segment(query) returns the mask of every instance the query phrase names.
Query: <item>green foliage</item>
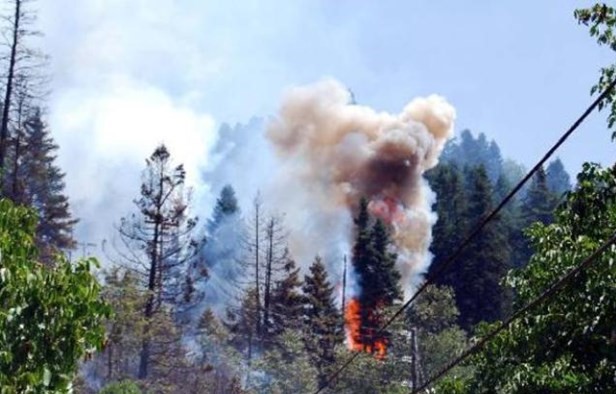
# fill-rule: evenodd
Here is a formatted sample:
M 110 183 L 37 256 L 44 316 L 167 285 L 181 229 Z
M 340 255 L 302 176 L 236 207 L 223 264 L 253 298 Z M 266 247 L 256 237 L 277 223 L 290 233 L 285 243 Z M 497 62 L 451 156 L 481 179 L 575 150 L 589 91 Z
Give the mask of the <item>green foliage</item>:
M 457 306 L 460 313 L 459 322 L 465 330 L 471 330 L 474 325 L 482 320 L 491 321 L 499 318 L 509 310 L 511 294 L 499 284 L 511 266 L 523 266 L 526 261 L 518 263 L 523 250 L 519 245 L 524 244 L 520 204 L 518 200 L 513 200 L 498 216 L 494 221 L 484 228 L 480 236 L 468 245 L 460 257 L 437 277 L 437 285 L 451 287 L 454 292 Z M 482 166 L 474 167 L 467 166 L 461 169 L 455 164 L 441 164 L 428 174 L 429 181 L 437 196 L 435 207 L 438 219 L 433 230 L 433 239 L 431 250 L 434 255 L 434 260 L 430 267 L 430 275 L 438 271 L 443 263 L 454 253 L 471 231 L 494 207 L 495 202 L 499 202 L 510 190 L 514 182 L 518 182 L 520 167 L 511 161 L 506 161 L 501 174 L 494 184 Z
M 142 316 L 146 298 L 145 294 L 141 289 L 135 276 L 131 271 L 126 271 L 115 267 L 105 274 L 105 285 L 102 290 L 103 299 L 110 305 L 114 313 L 105 323 L 107 334 L 107 341 L 104 351 L 96 356 L 89 363 L 90 374 L 103 382 L 111 382 L 136 376 L 137 367 L 136 362 L 141 346 L 146 319 Z
M 228 330 L 216 317 L 211 310 L 207 309 L 200 320 L 198 328 L 198 339 L 203 349 L 203 357 L 202 361 L 206 364 L 219 366 L 224 365 L 230 369 L 239 366 L 241 362 L 241 356 L 229 345 L 230 335 Z
M 299 328 L 303 305 L 303 298 L 301 292 L 302 283 L 299 274 L 300 268 L 296 266 L 295 261 L 288 256 L 288 252 L 285 252 L 286 260 L 282 268 L 281 277 L 275 281 L 272 291 L 271 298 L 271 340 L 289 328 Z
M 452 267 L 452 281 L 447 284 L 453 288 L 460 313 L 459 323 L 465 330 L 470 331 L 474 325 L 482 321 L 493 321 L 502 317 L 508 307 L 509 297 L 500 284 L 510 265 L 510 249 L 507 237 L 507 231 L 502 222 L 498 218 L 483 229 L 480 235 L 473 240 L 459 259 Z M 467 181 L 469 185 L 468 202 L 467 209 L 465 213 L 466 220 L 470 223 L 476 223 L 493 209 L 492 196 L 492 186 L 482 166 L 468 170 Z
M 401 276 L 395 266 L 397 256 L 390 251 L 392 242 L 390 238 L 389 231 L 386 227 L 383 221 L 377 219 L 372 228 L 371 232 L 370 255 L 367 268 L 370 274 L 365 276 L 362 284 L 362 296 L 374 300 L 378 300 L 388 306 L 393 304 L 394 301 L 402 299 L 402 291 L 400 285 Z
M 300 331 L 288 330 L 281 334 L 280 345 L 265 353 L 263 357 L 256 363 L 256 367 L 266 374 L 258 380 L 258 392 L 275 394 L 298 393 L 308 393 L 316 391 L 317 387 L 317 372 L 310 362 L 302 341 L 303 333 Z
M 104 298 L 113 309 L 114 313 L 105 323 L 107 331 L 107 342 L 103 352 L 98 353 L 86 366 L 88 375 L 93 381 L 109 384 L 127 379 L 134 379 L 138 377 L 140 356 L 144 340 L 151 342 L 151 365 L 148 376 L 140 381 L 141 388 L 150 392 L 184 392 L 182 388 L 208 377 L 202 370 L 202 364 L 191 365 L 186 358 L 186 350 L 182 345 L 182 330 L 175 322 L 168 307 L 162 305 L 148 320 L 143 314 L 148 297 L 147 293 L 140 284 L 137 275 L 131 270 L 114 268 L 105 274 Z M 147 326 L 148 330 L 143 329 Z
M 546 177 L 548 188 L 558 197 L 562 196 L 565 192 L 570 191 L 572 187 L 569 175 L 564 168 L 564 166 L 561 160 L 557 158 L 549 164 L 546 170 Z
M 327 272 L 321 258 L 317 256 L 309 269 L 311 274 L 305 276 L 303 290 L 305 300 L 303 315 L 304 320 L 303 325 L 306 334 L 304 340 L 305 346 L 310 356 L 312 365 L 317 369 L 319 377 L 319 383 L 324 384 L 327 376 L 332 373 L 335 361 L 335 348 L 342 340 L 342 318 L 336 308 L 334 298 L 334 287 L 330 284 Z
M 333 384 L 333 388 L 332 392 L 348 394 L 363 394 L 384 393 L 393 392 L 392 388 L 400 388 L 400 381 L 394 381 L 394 377 L 404 378 L 404 375 L 400 375 L 390 374 L 390 368 L 391 364 L 387 361 L 382 361 L 378 360 L 373 356 L 367 353 L 360 353 L 355 359 L 338 378 Z M 347 360 L 350 355 L 346 349 L 340 348 L 337 353 L 338 360 Z M 406 363 L 399 366 L 408 367 Z
M 190 287 L 194 290 L 191 295 L 196 304 L 218 304 L 229 305 L 236 302 L 235 296 L 246 273 L 247 267 L 244 260 L 243 244 L 247 236 L 234 189 L 228 184 L 222 190 L 214 208 L 212 215 L 204 229 L 207 237 L 202 249 L 190 268 L 191 272 L 190 279 L 192 283 Z M 190 316 L 194 311 L 188 311 Z
M 451 359 L 455 355 L 461 354 L 469 342 L 466 332 L 457 326 L 450 327 L 446 328 L 436 334 L 432 334 L 422 330 L 418 333 L 421 358 L 421 364 L 426 378 L 440 371 Z M 458 366 L 451 371 L 449 375 L 467 376 L 472 370 L 472 366 Z
M 462 173 L 456 165 L 450 164 L 441 164 L 429 173 L 429 181 L 437 196 L 434 209 L 437 213 L 438 219 L 433 229 L 433 240 L 430 248 L 435 257 L 430 269 L 433 273 L 440 265 L 460 243 L 468 230 L 468 224 L 466 218 L 466 214 L 468 202 Z M 453 285 L 456 281 L 455 266 L 450 270 L 445 271 L 440 278 L 439 284 L 446 285 Z
M 178 335 L 171 318 L 171 312 L 180 314 L 194 306 L 194 281 L 190 274 L 189 266 L 194 267 L 203 242 L 193 238 L 198 218 L 188 216 L 190 198 L 190 194 L 185 188 L 186 173 L 183 165 L 174 165 L 169 152 L 165 145 L 160 144 L 146 161 L 146 167 L 142 175 L 140 197 L 134 200 L 136 212 L 129 216 L 122 218 L 118 230 L 121 246 L 115 245 L 119 260 L 133 272 L 146 297 L 143 313 L 144 320 L 140 357 L 139 378 L 146 379 L 152 368 L 150 365 L 155 353 L 161 354 L 160 347 L 175 342 L 164 336 L 165 330 L 170 330 L 169 334 Z M 206 267 L 201 267 L 204 275 Z
M 590 35 L 596 38 L 598 44 L 608 46 L 612 51 L 616 51 L 616 9 L 603 3 L 597 3 L 589 8 L 575 10 L 574 15 L 579 23 L 589 27 Z M 591 94 L 600 93 L 604 91 L 614 80 L 616 76 L 616 63 L 602 68 L 600 72 L 600 77 L 598 83 L 591 88 Z M 613 129 L 616 124 L 616 91 L 614 88 L 599 105 L 599 109 L 609 108 L 610 112 L 607 119 L 608 127 Z M 612 134 L 612 140 L 616 140 L 616 129 Z
M 80 359 L 102 348 L 104 339 L 103 321 L 109 315 L 110 309 L 100 298 L 101 288 L 90 269 L 98 264 L 94 259 L 87 259 L 71 265 L 62 255 L 57 257 L 52 268 L 47 268 L 38 263 L 34 237 L 37 220 L 33 212 L 23 208 L 17 208 L 9 201 L 3 199 L 0 203 L 0 249 L 1 253 L 0 276 L 0 393 L 55 392 L 67 390 L 76 372 Z
M 237 348 L 239 352 L 246 354 L 247 359 L 251 360 L 252 354 L 252 349 L 259 340 L 256 330 L 259 318 L 257 311 L 259 310 L 258 305 L 257 292 L 255 288 L 249 287 L 244 292 L 240 301 L 241 305 L 237 308 L 228 308 L 225 323 L 231 335 L 230 342 L 233 346 Z
M 98 394 L 142 394 L 142 392 L 138 385 L 134 382 L 129 380 L 123 380 L 125 381 L 115 382 L 110 384 L 104 387 Z
M 527 316 L 516 321 L 487 345 L 472 361 L 477 372 L 463 383 L 467 393 L 546 393 L 603 393 L 616 391 L 616 349 L 614 341 L 616 334 L 613 323 L 616 312 L 616 294 L 614 285 L 616 277 L 616 246 L 601 255 L 592 267 L 574 278 L 573 282 L 554 295 L 549 301 L 538 306 Z M 536 252 L 526 268 L 512 272 L 507 279 L 507 284 L 516 291 L 515 309 L 520 308 L 539 296 L 550 285 L 595 250 L 616 231 L 616 168 L 602 169 L 598 165 L 585 164 L 582 172 L 578 177 L 578 187 L 568 195 L 564 204 L 557 212 L 555 223 L 550 225 L 535 223 L 529 231 Z M 480 329 L 480 336 L 494 327 L 485 326 Z M 449 390 L 443 388 L 441 392 L 461 392 Z
M 456 325 L 459 314 L 452 289 L 448 287 L 441 287 L 430 285 L 426 289 L 411 306 L 406 315 L 407 326 L 414 327 L 417 331 L 418 343 L 422 372 L 425 377 L 431 376 L 444 366 L 454 354 L 458 354 L 463 351 L 468 342 L 466 333 Z M 457 368 L 451 373 L 456 374 L 465 374 L 467 368 Z M 403 352 L 410 355 L 411 348 Z
M 388 394 L 409 393 L 412 367 L 409 357 L 412 353 L 412 348 L 408 340 L 409 326 L 402 318 L 394 322 L 391 328 L 393 340 L 388 349 L 386 358 L 380 360 L 368 353 L 360 352 L 351 364 L 331 383 L 332 393 L 356 394 L 368 394 L 379 393 Z M 350 357 L 348 350 L 341 346 L 337 350 L 336 358 L 342 363 Z M 385 313 L 390 316 L 396 311 L 397 307 L 391 307 L 386 309 Z M 457 348 L 449 348 L 446 353 L 449 354 Z
M 552 222 L 553 218 L 552 212 L 556 206 L 557 196 L 549 189 L 546 172 L 541 166 L 533 177 L 526 195 L 522 202 L 521 211 L 521 218 L 523 222 L 523 227 L 527 227 L 531 224 L 537 222 L 544 224 L 548 224 Z
M 459 315 L 459 311 L 456 307 L 454 295 L 452 289 L 447 287 L 440 287 L 433 285 L 429 285 L 407 312 L 406 318 L 409 323 L 421 328 L 431 333 L 436 333 L 450 327 L 454 326 Z
M 367 201 L 363 198 L 360 203 L 359 211 L 355 220 L 356 228 L 355 244 L 353 250 L 353 258 L 352 262 L 357 276 L 357 283 L 362 290 L 358 300 L 361 306 L 359 318 L 360 322 L 359 336 L 358 341 L 366 346 L 366 349 L 376 350 L 374 344 L 378 342 L 387 341 L 388 332 L 382 333 L 382 338 L 376 337 L 376 332 L 384 320 L 382 314 L 384 308 L 391 306 L 395 301 L 402 298 L 402 292 L 400 286 L 400 274 L 395 267 L 396 255 L 390 251 L 391 242 L 388 230 L 382 220 L 373 221 L 369 215 Z
M 465 166 L 472 167 L 484 166 L 491 182 L 495 182 L 503 173 L 503 161 L 499 146 L 493 141 L 488 141 L 484 133 L 480 133 L 476 138 L 469 130 L 463 130 L 459 137 L 449 142 L 446 146 L 441 158 L 442 162 L 448 164 L 452 164 L 461 168 Z
M 75 241 L 72 236 L 73 227 L 78 221 L 71 216 L 68 199 L 64 192 L 64 174 L 55 163 L 58 147 L 51 136 L 49 130 L 42 117 L 41 110 L 37 108 L 29 113 L 14 137 L 12 156 L 8 165 L 13 168 L 8 169 L 9 176 L 4 179 L 5 195 L 17 204 L 29 206 L 37 213 L 39 220 L 37 226 L 35 239 L 39 250 L 39 260 L 50 263 L 57 251 L 66 251 L 75 247 Z
M 221 191 L 220 195 L 216 202 L 216 205 L 213 212 L 213 217 L 209 224 L 210 230 L 211 230 L 217 226 L 222 222 L 224 218 L 228 216 L 233 215 L 239 212 L 239 207 L 237 199 L 235 195 L 235 191 L 231 185 L 225 185 Z
M 549 188 L 546 172 L 541 167 L 532 178 L 526 194 L 522 200 L 519 211 L 518 222 L 518 226 L 513 232 L 511 237 L 512 245 L 514 245 L 515 263 L 515 267 L 522 267 L 527 263 L 531 256 L 533 251 L 530 244 L 530 240 L 524 230 L 537 221 L 543 224 L 550 224 L 553 220 L 553 212 L 558 202 L 559 196 Z

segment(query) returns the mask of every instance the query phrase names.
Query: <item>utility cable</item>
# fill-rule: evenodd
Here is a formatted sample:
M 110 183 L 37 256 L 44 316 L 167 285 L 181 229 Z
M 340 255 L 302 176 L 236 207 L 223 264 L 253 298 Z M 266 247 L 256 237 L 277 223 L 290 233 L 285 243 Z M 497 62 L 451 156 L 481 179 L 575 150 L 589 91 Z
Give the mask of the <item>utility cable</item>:
M 516 185 L 491 212 L 480 221 L 452 254 L 429 275 L 409 300 L 404 303 L 381 327 L 375 335 L 380 336 L 415 300 L 432 283 L 459 258 L 462 253 L 475 237 L 480 234 L 484 227 L 497 216 L 507 203 L 509 203 L 513 198 L 532 177 L 547 161 L 554 153 L 578 128 L 586 119 L 608 96 L 616 85 L 616 78 L 608 86 L 592 103 L 535 165 Z M 356 359 L 358 353 L 356 352 L 324 382 L 314 394 L 319 394 L 332 383 L 334 379 Z
M 616 242 L 616 233 L 614 233 L 611 238 L 604 243 L 589 256 L 584 260 L 572 269 L 565 275 L 555 282 L 545 291 L 526 305 L 513 314 L 506 320 L 501 323 L 498 327 L 483 337 L 476 343 L 450 362 L 436 374 L 432 376 L 422 385 L 418 388 L 412 391 L 412 394 L 417 394 L 431 385 L 464 360 L 478 351 L 488 342 L 522 316 L 527 312 L 556 294 L 560 289 L 568 284 L 579 273 L 593 264 L 602 253 Z

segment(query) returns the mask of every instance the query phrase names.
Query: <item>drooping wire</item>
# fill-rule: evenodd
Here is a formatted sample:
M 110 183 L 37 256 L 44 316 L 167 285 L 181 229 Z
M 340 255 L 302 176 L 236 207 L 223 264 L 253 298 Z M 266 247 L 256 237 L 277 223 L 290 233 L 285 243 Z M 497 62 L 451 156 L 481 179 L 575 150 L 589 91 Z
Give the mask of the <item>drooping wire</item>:
M 554 153 L 578 128 L 586 119 L 608 96 L 616 85 L 616 78 L 591 104 L 535 165 L 513 188 L 492 211 L 479 222 L 449 257 L 434 270 L 419 287 L 410 299 L 403 304 L 381 327 L 375 335 L 377 336 L 382 335 L 387 328 L 414 302 L 420 294 L 449 268 L 460 256 L 466 248 L 490 221 L 494 219 L 532 177 L 547 161 Z M 352 363 L 358 355 L 357 351 L 351 355 L 339 368 L 335 370 L 325 382 L 314 394 L 319 394 L 332 383 L 334 379 Z
M 616 242 L 616 233 L 614 233 L 611 238 L 604 243 L 589 256 L 563 276 L 555 282 L 546 290 L 526 305 L 518 310 L 496 328 L 483 337 L 476 343 L 450 362 L 435 374 L 429 378 L 426 382 L 416 389 L 412 391 L 412 394 L 417 394 L 431 385 L 464 360 L 478 351 L 488 342 L 522 316 L 527 312 L 556 294 L 561 288 L 565 286 L 579 273 L 593 264 L 602 253 Z

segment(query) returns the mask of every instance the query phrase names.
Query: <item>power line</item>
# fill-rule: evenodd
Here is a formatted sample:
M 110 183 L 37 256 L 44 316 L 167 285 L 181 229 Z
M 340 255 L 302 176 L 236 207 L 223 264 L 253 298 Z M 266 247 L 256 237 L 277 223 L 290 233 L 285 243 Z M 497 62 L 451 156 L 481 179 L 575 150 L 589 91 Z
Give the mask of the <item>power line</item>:
M 616 85 L 616 78 L 608 86 L 592 103 L 535 165 L 516 185 L 503 199 L 494 210 L 493 210 L 479 222 L 465 239 L 461 242 L 460 246 L 433 271 L 433 274 L 428 276 L 411 298 L 391 316 L 377 332 L 376 336 L 382 335 L 387 328 L 405 311 L 420 294 L 454 262 L 455 262 L 470 243 L 483 229 L 487 224 L 497 216 L 504 207 L 521 189 L 531 178 L 547 161 L 553 154 L 573 133 L 612 91 Z M 319 394 L 345 369 L 354 361 L 359 353 L 354 353 L 341 367 L 337 369 L 314 394 Z
M 542 302 L 556 294 L 559 289 L 564 286 L 580 272 L 588 267 L 609 247 L 616 242 L 616 233 L 614 233 L 610 239 L 609 239 L 578 265 L 572 269 L 565 275 L 555 282 L 545 291 L 525 306 L 517 311 L 495 329 L 485 336 L 480 339 L 476 344 L 466 350 L 459 356 L 450 362 L 426 382 L 418 388 L 412 391 L 412 394 L 416 394 L 428 387 L 439 379 L 449 371 L 468 357 L 480 350 L 483 346 L 498 334 L 509 326 L 511 323 L 519 318 Z

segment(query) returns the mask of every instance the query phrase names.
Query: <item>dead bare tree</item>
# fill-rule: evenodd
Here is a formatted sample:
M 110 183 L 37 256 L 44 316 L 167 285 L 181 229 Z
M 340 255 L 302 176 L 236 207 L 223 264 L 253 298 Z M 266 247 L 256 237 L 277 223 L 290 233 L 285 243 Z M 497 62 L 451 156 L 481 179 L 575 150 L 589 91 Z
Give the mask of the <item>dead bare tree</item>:
M 4 3 L 8 7 L 2 14 L 1 18 L 4 23 L 2 33 L 4 40 L 3 45 L 8 49 L 2 59 L 5 63 L 2 78 L 4 87 L 2 107 L 2 116 L 0 120 L 0 176 L 4 177 L 6 170 L 6 160 L 11 130 L 11 124 L 15 122 L 19 123 L 19 118 L 23 119 L 30 109 L 34 107 L 41 107 L 41 102 L 47 94 L 47 88 L 48 78 L 42 70 L 47 64 L 48 57 L 33 45 L 33 39 L 43 34 L 34 27 L 36 20 L 36 13 L 32 6 L 33 0 L 9 0 Z

